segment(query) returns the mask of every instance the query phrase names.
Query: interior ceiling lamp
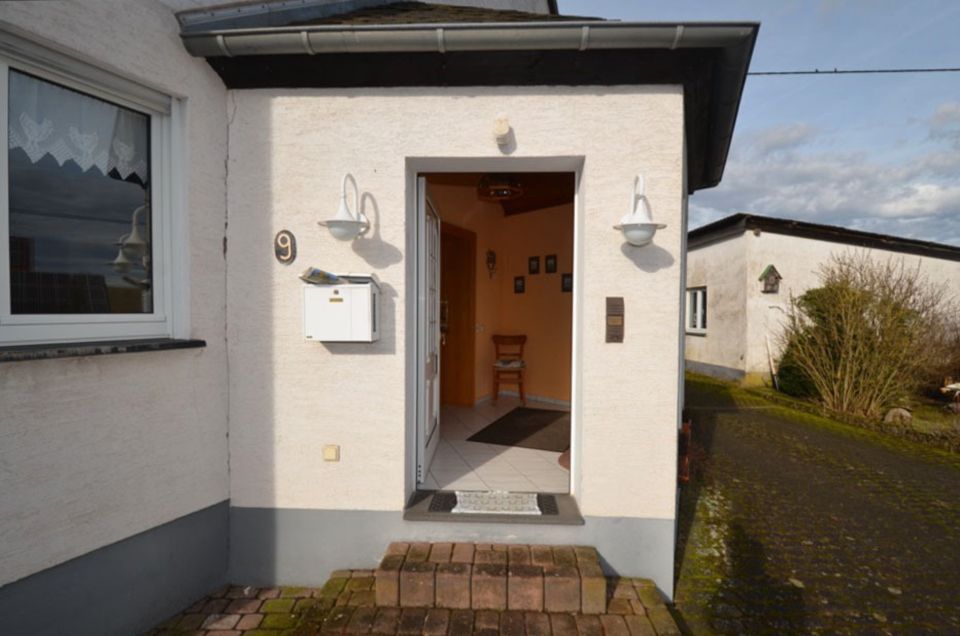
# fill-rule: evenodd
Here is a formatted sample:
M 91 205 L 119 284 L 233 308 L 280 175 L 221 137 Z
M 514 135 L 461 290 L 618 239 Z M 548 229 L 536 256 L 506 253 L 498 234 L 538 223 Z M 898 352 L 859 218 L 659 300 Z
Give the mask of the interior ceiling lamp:
M 635 179 L 629 210 L 614 228 L 622 232 L 625 240 L 630 244 L 636 246 L 645 246 L 651 242 L 657 230 L 667 226 L 653 222 L 648 202 L 644 193 L 644 180 L 639 174 Z
M 320 221 L 318 225 L 325 226 L 336 239 L 348 241 L 366 233 L 370 227 L 369 221 L 360 208 L 360 200 L 359 189 L 356 181 L 352 174 L 346 173 L 342 180 L 340 202 L 336 215 L 332 218 L 325 221 Z M 348 179 L 352 184 L 355 192 L 354 214 L 348 209 L 346 201 L 346 188 Z
M 478 196 L 481 200 L 499 202 L 516 199 L 523 196 L 523 189 L 518 179 L 510 175 L 496 174 L 486 174 L 481 177 L 477 187 Z

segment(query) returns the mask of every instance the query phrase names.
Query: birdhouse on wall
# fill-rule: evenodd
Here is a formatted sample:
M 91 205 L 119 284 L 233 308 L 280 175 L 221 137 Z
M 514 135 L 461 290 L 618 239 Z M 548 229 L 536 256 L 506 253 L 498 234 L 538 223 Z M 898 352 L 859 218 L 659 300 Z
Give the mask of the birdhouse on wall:
M 782 277 L 774 266 L 772 264 L 767 266 L 758 280 L 763 283 L 763 293 L 778 293 L 780 284 Z

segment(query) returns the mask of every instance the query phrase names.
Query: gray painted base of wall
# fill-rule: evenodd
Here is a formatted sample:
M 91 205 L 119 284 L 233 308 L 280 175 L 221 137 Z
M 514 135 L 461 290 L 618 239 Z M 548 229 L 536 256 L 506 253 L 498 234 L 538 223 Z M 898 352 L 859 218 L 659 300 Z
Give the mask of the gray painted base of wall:
M 350 568 L 375 568 L 390 541 L 448 541 L 594 545 L 599 550 L 604 566 L 610 574 L 652 578 L 663 592 L 672 597 L 675 524 L 673 519 L 586 517 L 584 526 L 550 526 L 496 523 L 444 523 L 404 521 L 402 511 L 355 511 L 282 509 L 231 507 L 230 512 L 230 581 L 259 586 L 286 585 L 317 586 L 323 584 L 332 570 Z
M 737 369 L 719 365 L 703 362 L 689 360 L 685 360 L 685 364 L 686 370 L 719 379 L 731 381 L 739 381 L 745 376 L 745 372 L 741 369 Z
M 144 632 L 226 583 L 229 504 L 225 501 L 34 574 L 0 588 L 0 632 L 11 635 L 126 635 Z

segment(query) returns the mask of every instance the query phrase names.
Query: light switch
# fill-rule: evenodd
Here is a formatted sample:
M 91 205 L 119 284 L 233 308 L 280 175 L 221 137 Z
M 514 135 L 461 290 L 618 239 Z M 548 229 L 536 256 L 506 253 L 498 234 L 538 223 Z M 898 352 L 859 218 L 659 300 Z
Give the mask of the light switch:
M 323 460 L 329 462 L 340 462 L 340 449 L 339 445 L 325 445 L 323 448 Z

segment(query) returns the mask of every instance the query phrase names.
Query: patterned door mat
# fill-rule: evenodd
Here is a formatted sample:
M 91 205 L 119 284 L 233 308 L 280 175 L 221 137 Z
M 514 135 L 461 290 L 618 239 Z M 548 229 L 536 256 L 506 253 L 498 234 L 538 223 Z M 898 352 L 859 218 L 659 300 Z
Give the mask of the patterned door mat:
M 559 511 L 555 496 L 541 493 L 514 493 L 502 491 L 462 491 L 452 492 L 440 491 L 433 494 L 429 507 L 430 512 L 465 514 L 535 515 L 558 515 Z

